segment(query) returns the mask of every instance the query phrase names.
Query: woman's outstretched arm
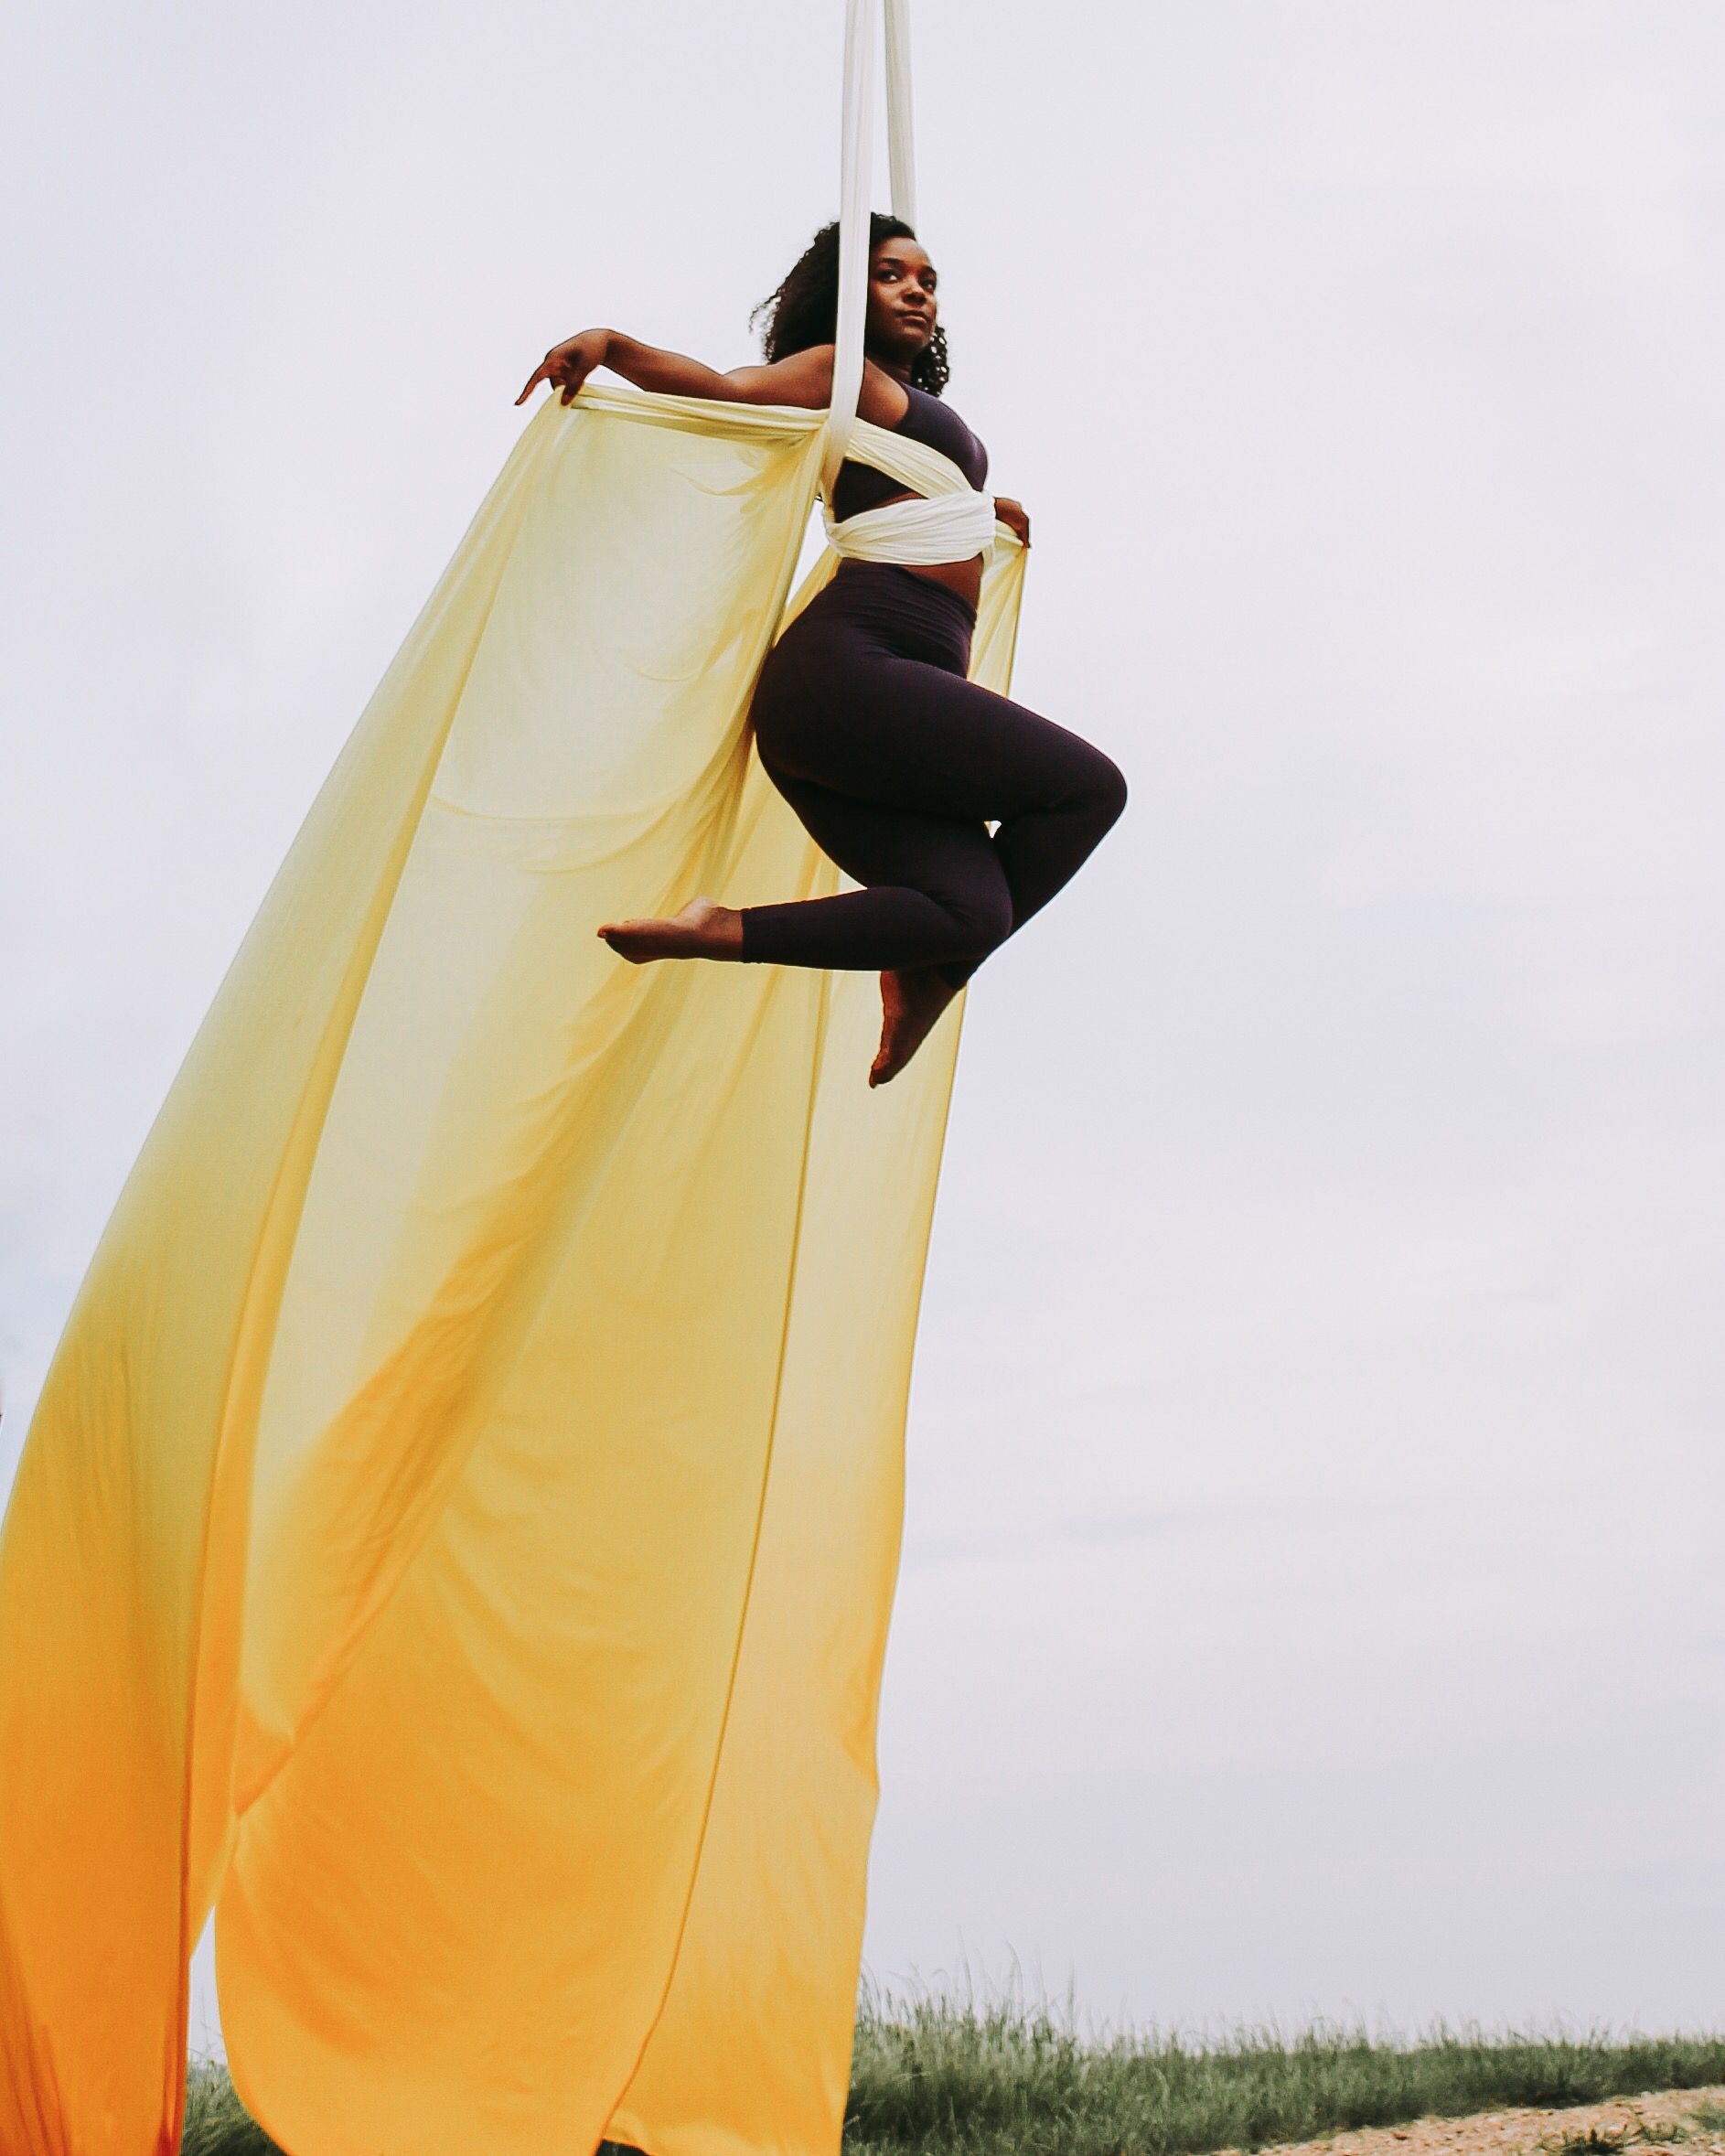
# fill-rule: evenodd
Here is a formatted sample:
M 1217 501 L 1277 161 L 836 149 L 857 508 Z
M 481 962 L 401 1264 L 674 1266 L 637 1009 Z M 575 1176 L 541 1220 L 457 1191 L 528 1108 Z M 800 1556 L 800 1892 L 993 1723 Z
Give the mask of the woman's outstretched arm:
M 541 381 L 551 382 L 567 406 L 595 367 L 605 366 L 638 387 L 665 393 L 734 402 L 789 404 L 821 410 L 830 399 L 833 353 L 831 345 L 814 347 L 777 362 L 721 372 L 694 359 L 656 348 L 613 329 L 596 328 L 585 330 L 548 352 L 515 402 L 522 403 Z

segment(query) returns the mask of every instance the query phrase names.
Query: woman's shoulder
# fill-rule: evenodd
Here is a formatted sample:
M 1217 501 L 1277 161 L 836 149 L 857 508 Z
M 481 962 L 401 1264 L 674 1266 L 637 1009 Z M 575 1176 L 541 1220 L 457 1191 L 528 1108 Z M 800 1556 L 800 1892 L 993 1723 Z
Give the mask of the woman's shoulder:
M 808 403 L 809 407 L 825 407 L 830 401 L 836 349 L 831 343 L 809 347 L 776 364 L 782 369 L 788 387 L 794 387 L 798 393 L 786 401 Z
M 740 401 L 820 409 L 830 404 L 835 349 L 830 344 L 811 347 L 768 364 L 732 370 L 724 378 L 734 385 Z
M 815 345 L 769 364 L 733 370 L 724 377 L 740 401 L 823 409 L 830 404 L 836 353 L 834 344 Z M 910 408 L 911 398 L 905 384 L 871 359 L 865 359 L 858 408 L 862 418 L 890 430 L 900 425 Z
M 766 370 L 783 380 L 782 401 L 822 409 L 831 402 L 837 348 L 831 343 L 809 348 Z M 858 400 L 858 412 L 864 420 L 889 429 L 898 427 L 909 409 L 910 400 L 905 384 L 865 356 Z

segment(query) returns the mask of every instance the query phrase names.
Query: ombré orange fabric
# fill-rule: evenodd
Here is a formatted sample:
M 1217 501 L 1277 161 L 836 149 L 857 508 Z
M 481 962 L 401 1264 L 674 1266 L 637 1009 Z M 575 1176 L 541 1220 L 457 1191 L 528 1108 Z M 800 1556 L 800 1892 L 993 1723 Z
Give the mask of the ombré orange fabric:
M 137 2156 L 174 2145 L 184 2086 L 188 1956 L 213 1905 L 222 2018 L 241 2095 L 294 2156 L 577 2156 L 605 2133 L 670 2156 L 835 2150 L 848 2074 L 875 1779 L 875 1709 L 899 1544 L 904 1415 L 920 1287 L 959 1025 L 956 1012 L 891 1087 L 866 1086 L 880 1011 L 873 977 L 693 962 L 630 968 L 594 935 L 602 919 L 672 909 L 700 889 L 741 906 L 841 885 L 754 759 L 745 721 L 755 672 L 779 624 L 819 477 L 824 414 L 595 390 L 535 415 L 314 806 L 177 1077 L 89 1271 L 33 1425 L 0 1546 L 0 2150 L 12 2156 Z M 991 563 L 975 647 L 977 678 L 1006 687 L 1023 556 L 1003 544 Z

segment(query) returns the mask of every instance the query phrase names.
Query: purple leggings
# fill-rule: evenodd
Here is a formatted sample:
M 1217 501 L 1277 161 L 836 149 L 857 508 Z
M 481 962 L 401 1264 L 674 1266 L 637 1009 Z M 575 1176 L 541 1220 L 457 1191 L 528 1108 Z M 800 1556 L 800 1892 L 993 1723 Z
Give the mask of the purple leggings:
M 935 968 L 955 987 L 1070 879 L 1123 810 L 1127 783 L 1111 758 L 1074 734 L 966 680 L 973 616 L 963 600 L 945 586 L 900 565 L 847 562 L 769 651 L 750 711 L 762 765 L 824 853 L 865 888 L 825 897 L 742 909 L 744 960 L 841 970 Z

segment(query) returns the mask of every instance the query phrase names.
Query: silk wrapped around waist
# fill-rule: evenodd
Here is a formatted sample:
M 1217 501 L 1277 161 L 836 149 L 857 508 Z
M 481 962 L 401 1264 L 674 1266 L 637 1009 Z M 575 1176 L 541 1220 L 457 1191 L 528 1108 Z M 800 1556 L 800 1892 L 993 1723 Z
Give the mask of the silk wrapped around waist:
M 974 488 L 958 464 L 928 445 L 858 418 L 847 438 L 845 456 L 880 471 L 914 492 L 914 498 L 889 502 L 841 520 L 833 520 L 829 503 L 823 508 L 829 545 L 839 557 L 916 566 L 967 561 L 979 553 L 990 560 L 1000 545 L 1018 545 L 1010 528 L 997 521 L 993 496 Z
M 828 542 L 841 558 L 915 565 L 959 563 L 992 551 L 996 523 L 993 497 L 969 489 L 931 499 L 915 497 L 888 503 L 840 521 L 827 520 Z

